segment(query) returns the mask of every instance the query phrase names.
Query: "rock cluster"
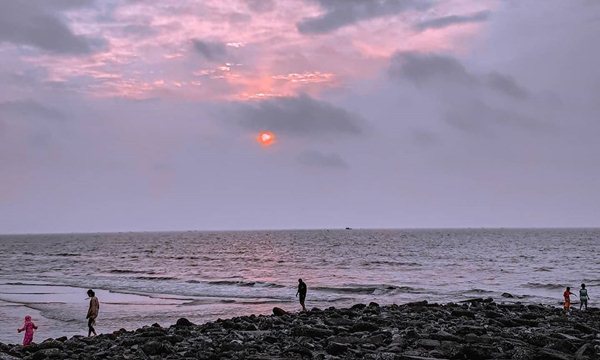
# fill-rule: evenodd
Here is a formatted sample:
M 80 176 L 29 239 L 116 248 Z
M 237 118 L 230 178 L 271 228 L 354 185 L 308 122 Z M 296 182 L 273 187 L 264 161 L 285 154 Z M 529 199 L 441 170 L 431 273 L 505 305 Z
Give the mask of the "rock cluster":
M 586 312 L 575 311 L 566 317 L 560 309 L 541 305 L 497 304 L 491 299 L 474 299 L 458 304 L 429 304 L 425 301 L 400 305 L 380 306 L 375 303 L 354 305 L 350 308 L 313 309 L 307 312 L 292 314 L 277 308 L 272 316 L 246 316 L 195 325 L 185 319 L 181 319 L 167 329 L 156 324 L 132 331 L 121 330 L 91 338 L 80 337 L 51 339 L 28 346 L 0 344 L 0 360 L 29 359 L 242 359 L 250 360 L 267 359 L 397 359 L 405 360 L 464 359 L 580 360 L 600 358 L 600 310 L 592 309 Z

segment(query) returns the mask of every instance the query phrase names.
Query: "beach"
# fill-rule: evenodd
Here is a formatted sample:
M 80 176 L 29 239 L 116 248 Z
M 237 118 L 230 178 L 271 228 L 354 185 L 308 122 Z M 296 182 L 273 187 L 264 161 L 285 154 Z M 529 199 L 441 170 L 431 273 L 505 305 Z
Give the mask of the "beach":
M 3 320 L 0 330 L 0 343 L 20 343 L 23 337 L 15 331 L 30 314 L 39 328 L 35 341 L 86 334 L 87 289 L 94 288 L 100 301 L 100 313 L 96 329 L 103 334 L 123 328 L 133 330 L 152 323 L 173 324 L 182 316 L 197 324 L 251 314 L 268 315 L 274 306 L 294 311 L 301 310 L 295 296 L 298 277 L 308 284 L 307 306 L 325 309 L 329 307 L 344 308 L 359 303 L 401 304 L 424 300 L 437 303 L 457 302 L 476 297 L 492 297 L 502 302 L 560 306 L 565 285 L 576 292 L 582 282 L 587 284 L 594 307 L 596 289 L 600 284 L 597 272 L 600 231 L 596 229 L 417 229 L 413 230 L 322 230 L 72 234 L 34 235 L 0 235 L 0 314 Z
M 224 319 L 197 325 L 182 317 L 169 327 L 154 324 L 132 331 L 120 330 L 90 338 L 80 336 L 51 339 L 29 346 L 0 344 L 0 360 L 25 359 L 272 359 L 391 359 L 410 360 L 465 359 L 579 360 L 600 358 L 600 310 L 595 308 L 584 312 L 575 310 L 567 317 L 560 308 L 542 305 L 500 304 L 489 298 L 477 298 L 459 303 L 431 304 L 425 301 L 397 305 L 381 306 L 377 303 L 357 304 L 349 308 L 312 309 L 302 313 L 284 313 L 282 309 L 273 309 L 278 315 L 253 315 Z

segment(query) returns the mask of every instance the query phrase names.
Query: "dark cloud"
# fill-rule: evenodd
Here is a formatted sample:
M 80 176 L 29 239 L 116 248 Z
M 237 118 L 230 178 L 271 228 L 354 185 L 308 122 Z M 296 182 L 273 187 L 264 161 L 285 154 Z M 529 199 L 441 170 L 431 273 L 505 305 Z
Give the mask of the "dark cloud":
M 306 18 L 297 24 L 297 28 L 301 33 L 310 34 L 316 34 L 327 33 L 358 22 L 371 19 L 398 14 L 404 11 L 414 9 L 424 9 L 430 6 L 431 2 L 426 0 L 319 0 L 312 0 L 317 2 L 323 9 L 324 13 L 316 17 Z
M 267 130 L 299 136 L 315 136 L 337 134 L 355 135 L 362 132 L 360 124 L 362 120 L 358 115 L 323 101 L 316 100 L 306 95 L 295 97 L 276 98 L 262 101 L 256 104 L 239 104 L 237 116 L 241 125 L 254 131 Z
M 475 77 L 469 73 L 463 65 L 455 59 L 451 57 L 443 55 L 408 52 L 401 52 L 394 55 L 391 60 L 390 73 L 393 77 L 405 78 L 417 84 L 440 80 L 466 84 L 472 83 L 476 81 Z
M 435 18 L 418 23 L 415 27 L 420 30 L 444 28 L 455 24 L 472 23 L 482 22 L 488 20 L 491 13 L 488 11 L 482 11 L 467 15 L 453 15 Z
M 330 168 L 346 168 L 349 166 L 346 162 L 339 154 L 335 153 L 325 153 L 314 150 L 306 151 L 302 153 L 298 156 L 298 160 L 301 164 L 309 166 L 323 167 Z
M 246 3 L 249 9 L 252 11 L 259 13 L 263 13 L 272 11 L 275 7 L 275 2 L 272 0 L 247 0 Z
M 528 97 L 529 95 L 528 91 L 517 83 L 513 78 L 507 75 L 502 74 L 495 72 L 486 75 L 484 81 L 489 87 L 501 92 L 509 96 L 522 99 Z
M 86 54 L 103 45 L 103 41 L 99 39 L 94 39 L 75 34 L 68 26 L 65 19 L 61 16 L 60 11 L 70 8 L 90 5 L 90 1 L 75 1 L 71 2 L 63 1 L 0 1 L 0 42 L 7 42 L 19 45 L 27 45 L 58 54 Z
M 513 78 L 507 75 L 495 72 L 480 75 L 467 70 L 465 66 L 455 58 L 446 55 L 417 53 L 413 52 L 401 52 L 394 55 L 391 60 L 389 71 L 390 75 L 395 78 L 408 80 L 418 85 L 426 85 L 429 83 L 434 83 L 449 86 L 455 86 L 459 85 L 463 86 L 484 87 L 516 99 L 524 99 L 529 95 L 527 90 L 516 82 Z
M 423 95 L 431 98 L 441 110 L 440 117 L 453 127 L 469 132 L 491 134 L 495 131 L 495 126 L 505 126 L 533 129 L 539 129 L 541 124 L 538 120 L 528 115 L 529 111 L 522 107 L 529 96 L 528 91 L 517 83 L 512 77 L 496 72 L 479 74 L 468 69 L 459 60 L 446 55 L 405 52 L 395 54 L 392 58 L 389 73 L 391 77 L 402 82 L 407 81 L 419 86 Z
M 194 50 L 207 60 L 212 61 L 221 61 L 226 59 L 227 55 L 227 50 L 226 45 L 220 42 L 195 39 L 191 42 L 193 43 Z

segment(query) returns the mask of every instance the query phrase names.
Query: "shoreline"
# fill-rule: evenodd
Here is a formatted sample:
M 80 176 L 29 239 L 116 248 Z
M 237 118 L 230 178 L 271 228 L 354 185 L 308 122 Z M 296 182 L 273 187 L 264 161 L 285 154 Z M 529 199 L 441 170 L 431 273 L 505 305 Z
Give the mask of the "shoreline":
M 183 317 L 168 328 L 155 324 L 130 331 L 124 329 L 90 338 L 79 336 L 50 339 L 25 347 L 18 345 L 0 343 L 0 359 L 168 359 L 407 359 L 540 359 L 579 360 L 600 358 L 600 309 L 591 308 L 587 311 L 574 310 L 568 316 L 564 315 L 561 308 L 544 305 L 495 303 L 493 299 L 476 298 L 458 303 L 437 304 L 424 301 L 399 305 L 357 304 L 348 308 L 312 309 L 306 312 L 271 315 L 251 315 L 218 320 L 195 325 Z

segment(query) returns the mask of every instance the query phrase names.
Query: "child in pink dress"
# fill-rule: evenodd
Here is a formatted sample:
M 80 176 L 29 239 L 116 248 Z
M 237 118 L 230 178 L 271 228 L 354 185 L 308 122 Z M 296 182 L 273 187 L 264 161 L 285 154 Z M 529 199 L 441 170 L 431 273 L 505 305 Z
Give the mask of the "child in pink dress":
M 27 315 L 26 317 L 25 315 L 25 320 L 22 328 L 16 330 L 19 332 L 25 331 L 25 333 L 23 341 L 23 346 L 26 346 L 32 343 L 34 331 L 35 330 L 39 328 L 31 321 L 31 316 Z

